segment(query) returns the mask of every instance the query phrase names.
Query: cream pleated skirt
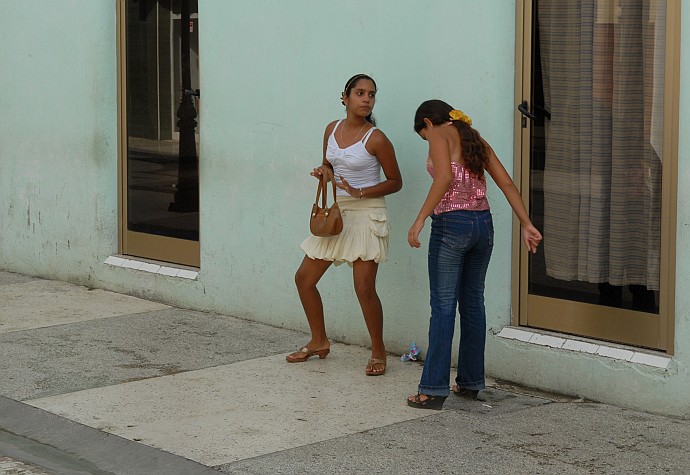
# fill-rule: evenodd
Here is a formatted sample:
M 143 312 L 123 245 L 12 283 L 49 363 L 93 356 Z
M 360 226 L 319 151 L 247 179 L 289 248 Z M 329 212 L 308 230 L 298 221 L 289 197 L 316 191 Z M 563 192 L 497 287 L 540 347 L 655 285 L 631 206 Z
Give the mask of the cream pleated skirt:
M 390 227 L 388 222 L 385 198 L 368 198 L 360 199 L 347 196 L 337 198 L 343 220 L 343 230 L 338 236 L 320 237 L 310 235 L 300 246 L 307 256 L 313 259 L 319 259 L 333 262 L 336 266 L 346 262 L 350 265 L 358 259 L 367 260 L 372 260 L 378 263 L 383 262 L 387 259 L 387 255 Z

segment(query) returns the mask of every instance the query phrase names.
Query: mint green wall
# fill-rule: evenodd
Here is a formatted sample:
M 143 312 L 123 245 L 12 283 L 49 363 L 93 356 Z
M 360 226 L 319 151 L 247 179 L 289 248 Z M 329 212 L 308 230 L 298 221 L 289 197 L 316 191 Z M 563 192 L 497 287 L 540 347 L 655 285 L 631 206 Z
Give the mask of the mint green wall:
M 315 192 L 315 181 L 307 173 L 320 162 L 325 123 L 344 115 L 339 96 L 347 78 L 362 71 L 377 79 L 379 92 L 374 116 L 395 147 L 405 183 L 402 191 L 387 198 L 393 230 L 389 261 L 380 267 L 378 284 L 384 307 L 388 350 L 401 354 L 413 339 L 425 348 L 429 312 L 426 267 L 427 228 L 423 233 L 423 249 L 413 250 L 406 243 L 406 233 L 430 184 L 424 166 L 427 145 L 412 132 L 412 117 L 418 104 L 428 98 L 441 98 L 466 111 L 511 171 L 513 166 L 515 2 L 502 0 L 447 0 L 255 1 L 204 0 L 200 2 L 201 148 L 201 269 L 196 282 L 103 265 L 103 261 L 117 250 L 117 107 L 115 1 L 3 2 L 4 26 L 0 31 L 0 201 L 0 268 L 111 289 L 186 307 L 226 313 L 276 325 L 308 330 L 293 284 L 293 275 L 303 256 L 298 246 L 307 233 L 307 214 Z M 668 373 L 586 356 L 532 347 L 489 336 L 487 351 L 488 373 L 520 383 L 632 407 L 690 416 L 687 400 L 690 328 L 690 296 L 679 290 L 676 311 L 676 356 Z M 510 322 L 511 210 L 493 182 L 489 190 L 497 234 L 486 290 L 488 326 L 492 335 Z M 343 266 L 330 270 L 321 283 L 331 338 L 366 345 L 368 337 L 353 291 L 350 268 Z M 690 277 L 689 190 L 679 187 L 678 283 Z M 688 183 L 688 116 L 690 94 L 682 94 L 679 181 Z M 683 37 L 682 83 L 689 83 L 688 36 Z M 690 18 L 686 8 L 682 23 L 690 32 Z
M 116 62 L 114 2 L 34 0 L 30 2 L 2 1 L 3 25 L 0 32 L 0 202 L 0 268 L 85 283 L 94 283 L 101 268 L 101 258 L 117 249 Z
M 426 145 L 412 130 L 413 113 L 423 100 L 438 97 L 464 108 L 512 168 L 512 144 L 514 7 L 504 2 L 412 2 L 355 0 L 343 4 L 318 0 L 298 2 L 263 2 L 258 16 L 256 2 L 228 2 L 219 0 L 202 2 L 201 61 L 203 89 L 202 132 L 202 261 L 200 278 L 210 299 L 208 306 L 279 325 L 308 329 L 294 288 L 293 275 L 304 255 L 298 247 L 307 234 L 307 219 L 317 184 L 308 172 L 321 162 L 323 133 L 326 123 L 343 116 L 340 94 L 349 76 L 364 71 L 376 79 L 379 91 L 374 112 L 380 126 L 394 144 L 405 184 L 402 191 L 387 198 L 393 230 L 389 262 L 380 266 L 379 287 L 384 306 L 388 346 L 391 351 L 404 352 L 411 341 L 426 341 L 426 326 L 429 316 L 425 249 L 413 250 L 406 244 L 406 234 L 431 184 L 425 169 Z M 320 287 L 325 301 L 328 327 L 333 338 L 364 344 L 369 340 L 353 290 L 350 267 L 343 266 L 329 270 Z M 491 196 L 497 216 L 499 236 L 490 277 L 489 306 L 497 326 L 509 321 L 510 216 L 508 206 L 495 187 Z

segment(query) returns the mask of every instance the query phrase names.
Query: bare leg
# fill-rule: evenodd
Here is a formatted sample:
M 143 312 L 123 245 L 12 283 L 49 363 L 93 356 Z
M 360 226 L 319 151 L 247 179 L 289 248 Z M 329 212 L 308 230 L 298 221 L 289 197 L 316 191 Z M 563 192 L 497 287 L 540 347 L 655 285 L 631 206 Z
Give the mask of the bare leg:
M 319 281 L 326 271 L 333 262 L 317 259 L 312 259 L 305 256 L 300 266 L 295 275 L 295 281 L 301 302 L 303 307 L 310 327 L 311 335 L 311 340 L 305 346 L 312 350 L 318 350 L 331 347 L 325 329 L 324 319 L 323 306 L 320 294 L 316 286 Z
M 386 352 L 383 337 L 383 312 L 381 303 L 376 291 L 376 276 L 378 268 L 378 264 L 373 261 L 366 261 L 358 260 L 353 263 L 353 276 L 355 291 L 360 304 L 365 321 L 371 338 L 372 354 L 372 358 L 381 359 L 385 360 L 386 356 Z M 378 364 L 373 367 L 374 372 L 381 373 L 385 370 L 385 366 Z

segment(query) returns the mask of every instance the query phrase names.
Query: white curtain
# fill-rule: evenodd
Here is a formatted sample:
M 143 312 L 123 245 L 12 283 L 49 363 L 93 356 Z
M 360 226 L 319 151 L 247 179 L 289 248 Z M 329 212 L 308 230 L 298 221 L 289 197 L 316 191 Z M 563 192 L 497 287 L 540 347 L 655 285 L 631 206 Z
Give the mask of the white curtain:
M 547 275 L 561 280 L 611 284 L 616 286 L 641 285 L 650 290 L 659 290 L 661 191 L 661 136 L 663 129 L 663 94 L 665 1 L 643 0 L 539 0 L 537 10 L 545 108 L 552 116 L 545 120 L 544 217 L 544 249 Z

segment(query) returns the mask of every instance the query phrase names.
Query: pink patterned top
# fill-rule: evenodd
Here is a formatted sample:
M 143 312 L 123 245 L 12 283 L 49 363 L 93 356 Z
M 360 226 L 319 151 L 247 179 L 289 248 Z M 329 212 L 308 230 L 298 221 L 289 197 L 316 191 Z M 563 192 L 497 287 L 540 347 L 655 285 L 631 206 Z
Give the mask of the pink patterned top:
M 450 211 L 460 210 L 481 211 L 490 209 L 486 194 L 486 181 L 484 177 L 479 177 L 460 163 L 451 162 L 451 166 L 453 177 L 451 185 L 446 193 L 434 210 L 434 214 L 438 214 Z M 434 175 L 433 163 L 427 158 L 427 170 L 433 179 Z

